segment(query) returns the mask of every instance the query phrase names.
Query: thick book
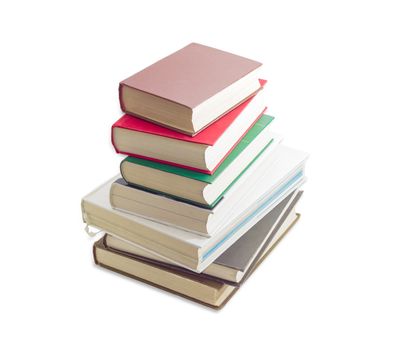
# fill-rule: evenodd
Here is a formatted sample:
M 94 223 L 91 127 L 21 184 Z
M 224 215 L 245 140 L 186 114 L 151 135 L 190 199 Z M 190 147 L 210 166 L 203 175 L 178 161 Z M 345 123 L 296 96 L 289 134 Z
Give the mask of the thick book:
M 118 153 L 151 160 L 205 173 L 212 174 L 235 146 L 266 110 L 263 91 L 253 96 L 229 112 L 217 121 L 193 137 L 181 133 L 125 113 L 112 127 L 112 144 Z M 262 87 L 267 81 L 261 81 Z
M 222 197 L 224 193 L 246 170 L 263 152 L 272 153 L 276 146 L 281 140 L 281 136 L 271 133 L 268 127 L 274 118 L 264 114 L 247 133 L 220 165 L 213 174 L 205 174 L 175 166 L 165 164 L 135 157 L 127 157 L 121 163 L 121 174 L 125 181 L 131 185 L 138 186 L 153 191 L 170 195 L 176 198 L 200 205 L 209 208 L 214 207 Z
M 251 268 L 253 264 L 259 257 L 260 253 L 276 240 L 276 236 L 280 236 L 280 230 L 286 229 L 290 223 L 292 224 L 296 218 L 295 207 L 303 192 L 299 191 L 290 194 L 269 213 L 236 242 L 216 259 L 213 263 L 206 268 L 202 273 L 205 278 L 209 278 L 237 285 L 241 282 Z M 116 236 L 105 234 L 105 243 L 108 248 L 121 252 L 129 254 L 134 257 L 157 264 L 170 267 L 174 266 L 178 270 L 183 270 L 189 273 L 195 273 L 170 263 L 166 260 L 124 240 Z
M 261 63 L 220 50 L 196 43 L 192 43 L 146 68 L 121 82 L 119 90 L 120 104 L 123 111 L 179 131 L 191 135 L 195 134 L 257 92 L 260 88 L 259 80 Z
M 263 186 L 267 192 L 261 197 L 255 199 L 255 190 L 249 192 L 242 201 L 248 201 L 248 207 L 235 221 L 223 226 L 211 237 L 204 237 L 184 230 L 169 226 L 134 215 L 122 212 L 111 207 L 109 195 L 111 186 L 118 176 L 113 178 L 93 191 L 82 199 L 82 208 L 83 218 L 87 225 L 96 227 L 104 231 L 112 233 L 181 266 L 198 272 L 202 271 L 268 213 L 289 194 L 301 186 L 305 180 L 304 169 L 307 154 L 284 146 L 279 146 L 277 159 L 271 167 L 269 172 L 262 177 L 255 187 Z
M 104 237 L 94 244 L 93 251 L 94 260 L 96 264 L 109 270 L 148 284 L 163 290 L 215 309 L 219 309 L 224 306 L 239 288 L 239 285 L 235 285 L 221 281 L 205 278 L 205 274 L 194 274 L 184 270 L 180 270 L 143 260 L 129 254 L 121 252 L 108 248 Z M 247 277 L 249 277 L 270 253 L 285 234 L 291 229 L 292 225 L 290 223 L 285 231 L 280 231 L 276 240 L 267 246 L 249 271 Z M 242 281 L 247 280 L 244 277 Z

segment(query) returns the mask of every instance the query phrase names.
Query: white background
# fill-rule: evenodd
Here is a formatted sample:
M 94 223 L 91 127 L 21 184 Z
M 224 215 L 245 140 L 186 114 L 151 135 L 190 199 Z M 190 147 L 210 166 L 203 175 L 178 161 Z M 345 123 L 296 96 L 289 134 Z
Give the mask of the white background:
M 214 1 L 168 1 L 57 2 L 53 1 L 2 1 L 0 6 L 1 228 L 0 347 L 4 349 L 141 348 L 231 349 L 236 348 L 302 349 L 401 349 L 401 302 L 400 171 L 401 95 L 400 12 L 395 1 L 296 1 L 292 2 Z M 265 62 L 269 111 L 275 117 L 274 130 L 285 135 L 285 143 L 311 153 L 307 169 L 309 179 L 299 210 L 303 216 L 295 228 L 223 310 L 216 312 L 93 266 L 91 254 L 92 240 L 84 233 L 80 210 L 80 198 L 117 172 L 121 157 L 115 154 L 110 142 L 110 126 L 120 115 L 117 91 L 119 81 L 192 41 L 199 42 Z

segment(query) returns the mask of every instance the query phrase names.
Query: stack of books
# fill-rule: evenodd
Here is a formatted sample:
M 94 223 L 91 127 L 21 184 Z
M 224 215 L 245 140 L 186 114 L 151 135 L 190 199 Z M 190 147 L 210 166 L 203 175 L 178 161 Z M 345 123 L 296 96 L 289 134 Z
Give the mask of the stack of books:
M 304 170 L 307 153 L 282 145 L 282 137 L 271 130 L 274 118 L 266 114 L 264 80 L 260 79 L 262 64 L 252 60 L 203 45 L 192 43 L 121 82 L 119 92 L 121 108 L 125 113 L 112 127 L 112 142 L 116 151 L 127 156 L 121 163 L 120 174 L 105 183 L 83 198 L 82 203 L 83 218 L 87 225 L 101 229 L 106 234 L 94 244 L 94 259 L 98 265 L 215 308 L 223 306 L 299 218 L 294 208 L 302 193 L 299 188 L 305 181 Z

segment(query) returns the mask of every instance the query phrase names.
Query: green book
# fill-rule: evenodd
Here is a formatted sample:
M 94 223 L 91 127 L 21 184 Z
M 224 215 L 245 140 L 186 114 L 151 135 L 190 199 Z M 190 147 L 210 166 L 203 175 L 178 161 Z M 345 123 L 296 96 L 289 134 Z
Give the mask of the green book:
M 266 115 L 262 115 L 254 125 L 246 134 L 220 165 L 213 174 L 207 174 L 194 171 L 175 166 L 135 157 L 130 156 L 125 158 L 121 163 L 121 168 L 124 162 L 127 162 L 165 172 L 202 182 L 208 184 L 213 184 L 224 172 L 252 142 L 274 119 L 274 117 Z M 204 207 L 208 208 L 212 208 L 220 201 L 224 194 L 241 176 L 253 163 L 270 145 L 275 139 L 271 139 L 263 148 L 224 190 L 211 204 L 207 205 L 189 200 L 184 198 L 175 196 L 171 194 L 163 192 L 138 184 L 130 182 L 124 175 L 123 172 L 121 172 L 125 180 L 131 185 L 153 192 L 160 194 L 167 195 L 171 197 Z

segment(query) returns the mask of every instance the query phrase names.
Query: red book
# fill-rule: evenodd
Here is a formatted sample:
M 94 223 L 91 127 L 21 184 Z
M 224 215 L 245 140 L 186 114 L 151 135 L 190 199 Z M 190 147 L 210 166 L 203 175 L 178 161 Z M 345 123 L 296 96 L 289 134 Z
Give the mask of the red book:
M 263 96 L 262 90 L 232 110 L 202 131 L 192 137 L 131 115 L 123 115 L 112 127 L 112 142 L 115 150 L 119 153 L 147 159 L 205 173 L 212 174 L 235 146 L 260 117 L 266 109 Z M 261 88 L 266 84 L 266 80 L 260 80 Z
M 233 108 L 257 92 L 260 87 L 258 79 L 262 67 L 261 63 L 236 55 L 196 43 L 192 43 L 173 53 L 131 76 L 120 83 L 119 94 L 121 108 L 126 113 L 192 136 L 198 133 Z

